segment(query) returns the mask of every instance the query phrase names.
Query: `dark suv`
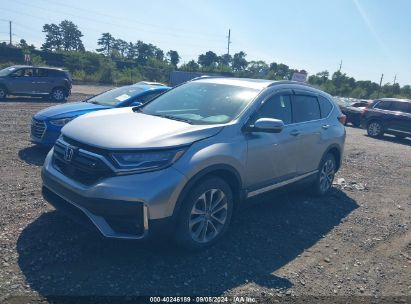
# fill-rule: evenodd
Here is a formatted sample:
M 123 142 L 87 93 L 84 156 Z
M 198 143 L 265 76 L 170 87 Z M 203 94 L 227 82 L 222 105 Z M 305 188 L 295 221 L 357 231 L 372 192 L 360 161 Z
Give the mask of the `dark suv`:
M 411 137 L 411 100 L 404 99 L 384 98 L 382 99 L 378 99 L 371 103 L 369 107 L 365 109 L 362 120 L 363 127 L 367 129 L 368 135 L 372 137 L 381 137 L 385 133 L 394 135 L 400 138 Z
M 57 68 L 44 67 L 22 66 L 11 66 L 0 71 L 0 100 L 5 98 L 7 95 L 26 96 L 38 96 L 49 97 L 56 101 L 64 101 L 66 97 L 70 95 L 72 85 L 71 76 L 67 71 Z

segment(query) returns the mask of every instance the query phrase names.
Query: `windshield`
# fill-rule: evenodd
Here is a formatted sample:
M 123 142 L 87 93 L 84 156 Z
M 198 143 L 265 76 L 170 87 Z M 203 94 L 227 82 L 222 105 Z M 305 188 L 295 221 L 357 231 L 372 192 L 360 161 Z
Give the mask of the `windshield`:
M 259 90 L 239 86 L 211 83 L 191 82 L 174 89 L 164 94 L 142 108 L 142 113 L 153 115 L 166 117 L 171 119 L 184 120 L 193 124 L 217 124 L 226 123 L 236 118 L 241 111 L 248 105 L 259 92 Z
M 8 75 L 12 72 L 16 70 L 17 69 L 13 67 L 10 67 L 0 70 L 0 76 L 6 76 Z
M 144 89 L 136 87 L 126 86 L 127 87 L 122 87 L 114 89 L 93 97 L 90 99 L 86 101 L 88 102 L 98 104 L 106 106 L 115 106 L 121 102 L 122 102 L 132 97 L 134 97 L 138 95 L 144 91 Z

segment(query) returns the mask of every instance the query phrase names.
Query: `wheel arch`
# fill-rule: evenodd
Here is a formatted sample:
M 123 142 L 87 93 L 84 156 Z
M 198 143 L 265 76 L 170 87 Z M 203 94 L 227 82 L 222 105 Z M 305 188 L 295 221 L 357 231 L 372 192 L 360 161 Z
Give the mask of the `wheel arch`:
M 180 211 L 182 205 L 185 199 L 189 193 L 191 189 L 200 183 L 204 180 L 210 177 L 219 177 L 228 183 L 233 193 L 234 206 L 236 210 L 240 202 L 244 199 L 243 186 L 243 182 L 241 176 L 237 170 L 233 167 L 229 165 L 225 164 L 217 164 L 208 167 L 200 171 L 193 176 L 186 184 L 180 194 L 176 203 L 172 216 L 175 220 L 177 218 Z
M 321 159 L 321 164 L 326 155 L 330 153 L 334 156 L 336 163 L 337 166 L 336 171 L 337 171 L 340 169 L 342 161 L 342 151 L 341 147 L 337 144 L 331 144 L 333 145 L 329 146 L 323 155 Z
M 6 89 L 5 90 L 7 94 L 9 91 L 6 85 L 7 84 L 1 83 L 0 84 L 0 88 Z

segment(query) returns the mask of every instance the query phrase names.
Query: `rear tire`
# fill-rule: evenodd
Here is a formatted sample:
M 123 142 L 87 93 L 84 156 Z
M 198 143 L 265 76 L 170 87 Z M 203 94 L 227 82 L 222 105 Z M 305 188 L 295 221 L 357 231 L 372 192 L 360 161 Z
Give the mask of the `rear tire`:
M 64 88 L 54 88 L 51 94 L 51 98 L 55 101 L 57 102 L 61 102 L 65 101 L 66 97 L 66 92 Z
M 199 251 L 211 246 L 220 239 L 226 232 L 230 224 L 233 211 L 233 196 L 231 188 L 223 179 L 216 177 L 211 177 L 206 179 L 192 188 L 183 202 L 178 219 L 175 237 L 177 243 L 186 249 L 193 251 Z
M 336 161 L 334 155 L 331 153 L 327 153 L 321 162 L 319 167 L 319 171 L 313 184 L 312 185 L 312 193 L 317 196 L 323 196 L 327 194 L 332 187 L 335 174 L 336 170 Z
M 384 133 L 383 126 L 379 121 L 371 121 L 367 126 L 367 132 L 369 136 L 374 138 L 378 138 L 382 137 Z
M 0 100 L 2 100 L 6 99 L 7 95 L 7 91 L 6 88 L 0 86 Z

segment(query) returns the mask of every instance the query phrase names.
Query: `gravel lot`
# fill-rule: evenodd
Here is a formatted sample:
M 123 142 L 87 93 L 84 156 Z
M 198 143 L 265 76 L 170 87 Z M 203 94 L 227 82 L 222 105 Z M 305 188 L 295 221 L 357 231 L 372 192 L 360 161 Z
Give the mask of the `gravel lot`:
M 105 240 L 95 233 L 87 231 L 55 211 L 43 201 L 40 191 L 41 187 L 40 171 L 46 152 L 33 146 L 29 139 L 30 118 L 38 110 L 56 104 L 40 99 L 12 98 L 0 103 L 0 209 L 0 299 L 17 303 L 20 298 L 27 302 L 50 301 L 55 295 L 162 295 L 166 296 L 181 295 L 244 295 L 257 297 L 259 302 L 286 302 L 310 298 L 331 303 L 341 299 L 392 301 L 411 301 L 411 236 L 410 232 L 411 206 L 411 140 L 400 140 L 387 136 L 382 141 L 367 137 L 364 130 L 347 127 L 347 142 L 343 167 L 337 175 L 339 183 L 328 197 L 320 199 L 309 196 L 300 186 L 268 194 L 246 203 L 224 241 L 203 253 L 189 254 L 180 251 L 171 244 L 155 244 Z M 70 102 L 109 88 L 96 86 L 74 86 Z

